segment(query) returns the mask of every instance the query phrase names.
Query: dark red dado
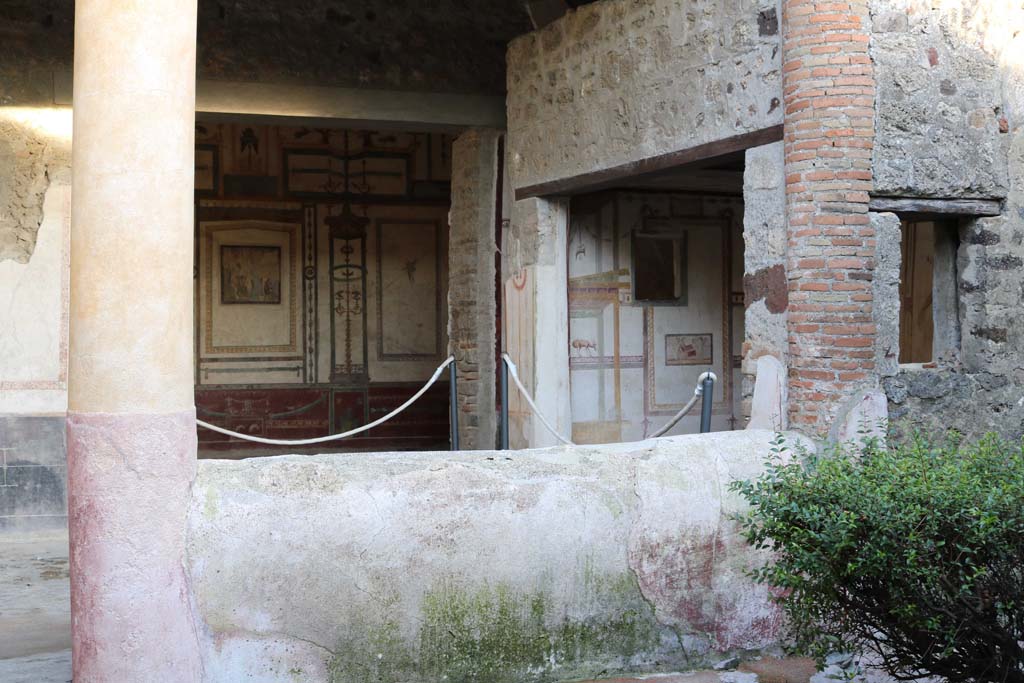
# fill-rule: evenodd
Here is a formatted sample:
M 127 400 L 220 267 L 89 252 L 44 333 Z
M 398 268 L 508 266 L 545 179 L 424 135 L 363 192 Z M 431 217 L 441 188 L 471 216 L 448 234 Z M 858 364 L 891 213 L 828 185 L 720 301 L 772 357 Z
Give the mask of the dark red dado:
M 407 383 L 373 385 L 365 388 L 296 388 L 196 389 L 196 406 L 199 419 L 233 431 L 257 437 L 285 440 L 302 440 L 350 430 L 369 423 L 393 411 L 419 390 L 422 385 Z M 315 452 L 426 450 L 446 450 L 449 446 L 448 393 L 446 384 L 438 383 L 408 409 L 383 425 L 352 438 L 299 450 Z M 199 429 L 200 457 L 221 457 L 227 452 L 264 453 L 270 447 Z

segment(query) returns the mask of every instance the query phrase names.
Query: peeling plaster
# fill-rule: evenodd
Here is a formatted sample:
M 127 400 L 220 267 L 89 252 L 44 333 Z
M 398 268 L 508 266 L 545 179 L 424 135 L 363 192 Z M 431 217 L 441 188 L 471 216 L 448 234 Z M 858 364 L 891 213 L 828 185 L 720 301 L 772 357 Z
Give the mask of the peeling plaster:
M 38 233 L 43 220 L 43 204 L 46 193 L 51 184 L 53 174 L 67 174 L 70 167 L 70 145 L 65 141 L 49 137 L 26 122 L 10 119 L 0 110 L 0 262 L 8 260 L 23 264 L 28 263 L 35 249 Z

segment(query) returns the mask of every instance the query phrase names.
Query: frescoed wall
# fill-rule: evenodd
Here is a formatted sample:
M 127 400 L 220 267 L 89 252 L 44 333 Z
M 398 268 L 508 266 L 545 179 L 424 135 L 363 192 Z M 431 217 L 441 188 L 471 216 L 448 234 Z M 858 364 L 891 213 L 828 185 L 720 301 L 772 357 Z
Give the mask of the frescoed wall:
M 609 192 L 573 199 L 568 240 L 569 351 L 572 404 L 573 440 L 581 444 L 639 440 L 653 434 L 691 398 L 698 377 L 707 370 L 715 372 L 720 381 L 715 385 L 714 430 L 743 428 L 739 404 L 739 368 L 743 336 L 742 251 L 742 200 L 738 198 L 640 192 Z M 699 409 L 695 409 L 671 434 L 697 432 Z
M 363 425 L 399 406 L 423 384 L 446 354 L 447 246 L 451 167 L 451 139 L 444 135 L 199 123 L 197 127 L 196 184 L 196 401 L 200 419 L 253 435 L 285 439 L 309 438 Z M 447 388 L 439 386 L 399 418 L 356 439 L 339 442 L 339 449 L 447 448 Z M 200 448 L 219 455 L 258 452 L 234 440 L 201 430 Z

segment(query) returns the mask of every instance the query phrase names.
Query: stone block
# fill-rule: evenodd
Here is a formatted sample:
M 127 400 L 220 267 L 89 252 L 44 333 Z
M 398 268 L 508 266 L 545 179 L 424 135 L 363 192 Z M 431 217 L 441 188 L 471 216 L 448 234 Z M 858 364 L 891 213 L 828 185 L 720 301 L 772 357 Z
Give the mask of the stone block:
M 888 399 L 882 390 L 868 390 L 860 392 L 841 406 L 830 432 L 830 440 L 840 443 L 858 445 L 870 438 L 885 439 L 888 425 Z
M 751 408 L 751 417 L 746 429 L 772 430 L 779 431 L 788 429 L 787 370 L 775 356 L 765 355 L 756 360 L 756 376 Z

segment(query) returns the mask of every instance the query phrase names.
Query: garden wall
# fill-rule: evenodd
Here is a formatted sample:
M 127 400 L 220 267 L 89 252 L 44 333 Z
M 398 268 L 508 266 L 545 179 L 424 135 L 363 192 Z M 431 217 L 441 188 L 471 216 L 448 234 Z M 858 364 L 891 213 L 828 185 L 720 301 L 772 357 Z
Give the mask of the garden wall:
M 730 480 L 755 476 L 770 448 L 771 431 L 744 431 L 602 446 L 508 452 L 379 454 L 271 458 L 238 462 L 200 461 L 188 527 L 188 567 L 209 681 L 467 681 L 519 683 L 630 672 L 698 668 L 719 661 L 725 654 L 765 650 L 775 645 L 781 620 L 765 590 L 752 584 L 743 572 L 763 559 L 744 544 L 731 517 L 744 503 L 726 488 Z

